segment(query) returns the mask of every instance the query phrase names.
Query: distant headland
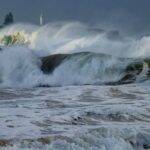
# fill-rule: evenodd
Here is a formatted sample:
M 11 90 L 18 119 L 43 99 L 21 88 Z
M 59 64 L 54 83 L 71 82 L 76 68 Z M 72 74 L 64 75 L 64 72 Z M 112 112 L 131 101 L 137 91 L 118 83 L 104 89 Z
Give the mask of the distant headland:
M 13 23 L 14 21 L 14 17 L 12 13 L 10 12 L 7 14 L 6 15 L 4 19 L 4 21 L 2 25 L 0 25 L 0 28 L 2 28 Z

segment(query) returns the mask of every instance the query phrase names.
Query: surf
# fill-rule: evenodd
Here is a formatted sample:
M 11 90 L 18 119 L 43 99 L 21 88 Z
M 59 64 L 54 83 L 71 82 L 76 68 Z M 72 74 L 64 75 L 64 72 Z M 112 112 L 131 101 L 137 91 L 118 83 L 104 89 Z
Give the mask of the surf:
M 39 26 L 25 23 L 15 24 L 9 26 L 0 30 L 0 45 L 3 49 L 0 52 L 0 87 L 24 87 L 47 86 L 83 85 L 112 85 L 125 84 L 139 82 L 143 82 L 149 80 L 150 55 L 149 46 L 149 37 L 143 37 L 140 39 L 133 39 L 125 37 L 110 39 L 110 31 L 101 31 L 81 23 L 77 22 L 59 22 L 55 23 L 50 23 L 43 26 Z

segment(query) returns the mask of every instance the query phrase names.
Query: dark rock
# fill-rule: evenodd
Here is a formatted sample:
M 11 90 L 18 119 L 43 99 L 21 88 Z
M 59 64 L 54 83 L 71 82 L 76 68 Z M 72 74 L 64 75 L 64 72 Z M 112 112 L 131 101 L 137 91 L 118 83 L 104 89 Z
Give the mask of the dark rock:
M 0 139 L 0 147 L 4 147 L 12 145 L 11 144 L 9 140 L 6 140 Z
M 119 81 L 115 82 L 109 82 L 104 84 L 109 85 L 127 84 L 132 83 L 136 80 L 138 76 L 142 71 L 144 67 L 144 63 L 147 63 L 149 68 L 150 68 L 150 59 L 148 58 L 144 59 L 136 59 L 131 63 L 128 65 L 124 71 L 124 75 Z M 45 57 L 41 58 L 42 63 L 41 68 L 42 71 L 47 74 L 50 73 L 52 73 L 55 69 L 57 67 L 64 61 L 67 59 L 70 59 L 71 57 L 75 57 L 79 55 L 81 56 L 82 54 L 84 55 L 88 55 L 91 53 L 87 52 L 80 52 L 82 53 L 68 54 L 58 54 L 52 55 Z M 150 77 L 150 70 L 149 70 L 146 75 L 148 77 Z M 50 86 L 48 85 L 40 85 L 43 86 Z
M 41 70 L 45 73 L 52 73 L 56 67 L 60 65 L 68 56 L 70 54 L 54 54 L 56 55 L 52 55 L 45 57 L 44 57 L 40 60 L 42 61 Z
M 138 75 L 142 72 L 143 68 L 143 62 L 141 61 L 137 62 L 135 62 L 128 65 L 125 70 L 125 74 L 119 82 L 122 84 L 131 83 L 133 83 L 136 79 Z
M 75 57 L 79 55 L 88 55 L 91 53 L 89 52 L 78 52 L 80 53 L 68 54 L 56 54 L 48 56 L 41 58 L 42 66 L 41 64 L 41 69 L 43 72 L 49 74 L 47 73 L 52 73 L 56 67 L 58 67 L 61 63 L 67 59 L 72 58 L 70 57 Z
M 37 141 L 45 145 L 46 144 L 50 144 L 50 143 L 52 139 L 49 137 L 41 137 L 43 138 L 38 138 Z
M 127 66 L 126 71 L 126 72 L 137 71 L 141 72 L 143 68 L 143 62 L 140 61 L 140 62 L 131 63 L 131 64 Z

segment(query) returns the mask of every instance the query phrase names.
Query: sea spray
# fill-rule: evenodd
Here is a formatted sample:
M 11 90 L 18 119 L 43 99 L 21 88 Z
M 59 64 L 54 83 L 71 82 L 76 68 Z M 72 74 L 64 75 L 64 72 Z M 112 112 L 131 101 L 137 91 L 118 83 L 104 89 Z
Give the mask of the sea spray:
M 51 86 L 76 85 L 95 84 L 101 84 L 120 83 L 122 78 L 126 80 L 131 76 L 130 72 L 126 74 L 126 70 L 127 66 L 134 62 L 135 58 L 141 59 L 140 65 L 145 57 L 149 59 L 150 54 L 149 47 L 149 37 L 144 37 L 138 40 L 132 39 L 127 37 L 113 40 L 108 37 L 108 32 L 100 32 L 84 24 L 77 22 L 59 22 L 55 23 L 50 23 L 43 26 L 39 26 L 28 24 L 24 24 L 22 23 L 9 26 L 0 30 L 0 40 L 6 35 L 11 36 L 18 33 L 25 39 L 23 44 L 14 43 L 7 46 L 0 42 L 4 46 L 2 51 L 0 53 L 0 65 L 1 69 L 0 74 L 0 86 L 21 86 L 25 87 L 32 86 L 42 86 L 46 85 Z M 41 70 L 42 62 L 42 58 L 53 54 L 71 54 L 71 56 L 64 60 L 57 66 L 53 66 L 53 70 L 51 73 L 47 74 Z M 136 79 L 136 76 L 142 71 L 142 67 L 140 72 L 133 75 L 134 80 L 129 81 L 133 83 Z
M 35 80 L 34 77 L 37 73 L 38 72 L 40 72 L 39 65 L 40 67 L 40 61 L 36 55 L 30 50 L 24 47 L 13 47 L 11 48 L 7 48 L 0 52 L 0 67 L 1 81 L 1 85 L 6 86 L 10 86 L 14 87 L 17 86 L 21 86 L 22 84 L 26 86 L 30 86 L 31 83 L 32 85 L 32 81 Z M 31 77 L 32 75 L 32 79 Z
M 67 53 L 73 53 L 86 51 L 90 52 L 103 53 L 114 55 L 118 57 L 141 57 L 150 56 L 150 52 L 149 50 L 150 46 L 149 43 L 150 39 L 149 36 L 143 37 L 141 39 L 137 39 L 125 37 L 120 38 L 116 39 L 109 38 L 109 31 L 106 31 L 100 32 L 94 28 L 78 22 L 58 22 L 54 23 L 50 23 L 43 26 L 38 26 L 30 24 L 22 23 L 12 25 L 7 27 L 0 30 L 0 39 L 1 39 L 6 35 L 12 35 L 19 32 L 25 39 L 26 43 L 26 46 L 31 49 L 33 49 L 38 52 L 40 56 L 45 56 L 50 54 Z
M 0 85 L 2 86 L 15 87 L 20 86 L 25 87 L 46 85 L 53 86 L 73 85 L 96 84 L 102 84 L 110 82 L 116 82 L 120 80 L 128 63 L 129 63 L 128 59 L 122 59 L 114 57 L 109 55 L 103 54 L 99 54 L 87 52 L 77 53 L 69 55 L 66 55 L 58 65 L 55 62 L 59 56 L 54 57 L 53 62 L 47 62 L 53 64 L 47 69 L 52 71 L 49 74 L 44 71 L 48 64 L 44 64 L 42 57 L 40 57 L 32 50 L 25 47 L 18 46 L 4 49 L 0 53 L 0 67 L 1 81 Z M 49 57 L 48 60 L 49 61 Z

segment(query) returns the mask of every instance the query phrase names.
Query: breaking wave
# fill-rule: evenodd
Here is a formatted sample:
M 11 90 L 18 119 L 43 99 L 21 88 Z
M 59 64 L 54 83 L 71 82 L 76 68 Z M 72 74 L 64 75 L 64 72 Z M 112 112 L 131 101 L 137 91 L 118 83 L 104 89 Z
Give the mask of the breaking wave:
M 150 63 L 149 59 L 150 53 L 149 46 L 150 37 L 144 37 L 138 40 L 122 37 L 114 31 L 105 31 L 87 26 L 78 22 L 64 23 L 51 23 L 41 27 L 29 24 L 15 24 L 7 27 L 0 30 L 0 43 L 2 50 L 0 53 L 0 86 L 16 87 L 21 86 L 25 87 L 34 86 L 53 86 L 74 85 L 97 84 L 116 84 L 129 83 L 149 79 L 149 69 Z M 48 64 L 43 67 L 45 56 L 54 56 L 54 59 L 49 58 L 48 62 L 50 63 L 51 68 L 48 68 L 48 71 L 44 71 Z M 64 54 L 67 56 L 58 60 L 60 58 L 58 54 Z

